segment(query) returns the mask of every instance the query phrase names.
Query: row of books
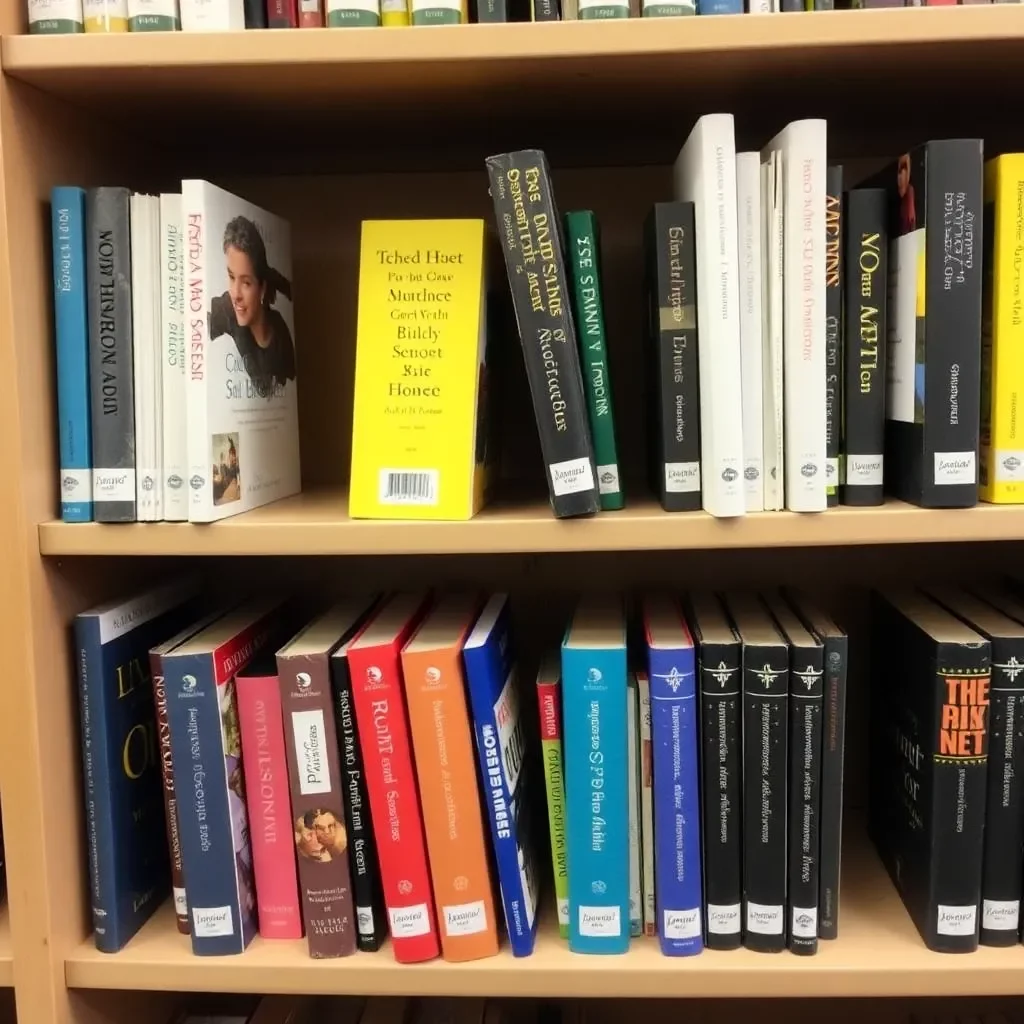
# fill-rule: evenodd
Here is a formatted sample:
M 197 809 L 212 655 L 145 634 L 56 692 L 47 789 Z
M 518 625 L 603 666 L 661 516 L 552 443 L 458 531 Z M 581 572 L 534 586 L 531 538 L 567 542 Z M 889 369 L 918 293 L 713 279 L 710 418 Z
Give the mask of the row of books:
M 279 218 L 204 181 L 183 181 L 181 194 L 144 195 L 119 187 L 55 187 L 51 199 L 62 518 L 67 522 L 213 521 L 300 490 L 297 388 L 289 224 Z

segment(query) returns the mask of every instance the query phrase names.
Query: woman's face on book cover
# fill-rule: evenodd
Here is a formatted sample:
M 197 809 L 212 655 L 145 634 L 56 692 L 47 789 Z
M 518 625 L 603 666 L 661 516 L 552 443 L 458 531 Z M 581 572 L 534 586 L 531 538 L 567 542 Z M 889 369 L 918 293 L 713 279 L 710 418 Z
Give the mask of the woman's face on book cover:
M 247 254 L 231 245 L 226 248 L 227 269 L 229 282 L 229 293 L 237 321 L 240 326 L 252 328 L 261 319 L 264 287 L 257 279 L 251 259 Z

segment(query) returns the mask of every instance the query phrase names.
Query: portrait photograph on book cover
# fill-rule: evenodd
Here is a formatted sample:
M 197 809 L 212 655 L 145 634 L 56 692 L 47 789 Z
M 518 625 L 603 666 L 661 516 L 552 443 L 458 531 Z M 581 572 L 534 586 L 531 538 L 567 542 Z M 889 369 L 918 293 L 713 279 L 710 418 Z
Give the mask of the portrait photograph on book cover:
M 298 817 L 294 824 L 296 849 L 301 858 L 314 862 L 325 863 L 344 856 L 347 848 L 347 835 L 340 811 L 319 807 L 311 809 Z

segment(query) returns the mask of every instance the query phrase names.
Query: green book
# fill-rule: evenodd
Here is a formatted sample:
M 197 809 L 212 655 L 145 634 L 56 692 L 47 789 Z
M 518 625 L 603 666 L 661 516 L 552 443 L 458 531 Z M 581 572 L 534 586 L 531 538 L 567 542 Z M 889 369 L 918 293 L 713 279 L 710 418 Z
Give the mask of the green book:
M 622 509 L 625 503 L 621 485 L 617 454 L 609 365 L 607 359 L 606 335 L 602 296 L 599 227 L 593 211 L 572 211 L 565 215 L 567 262 L 572 281 L 572 303 L 580 355 L 580 363 L 587 400 L 589 421 L 599 485 L 600 506 L 602 510 Z
M 542 755 L 544 767 L 549 827 L 559 931 L 560 936 L 567 939 L 569 930 L 569 907 L 567 853 L 565 829 L 565 799 L 562 748 L 562 720 L 560 656 L 556 653 L 545 658 L 541 665 L 537 679 Z
M 578 8 L 578 20 L 600 20 L 630 18 L 630 13 L 628 0 L 587 0 L 580 0 Z

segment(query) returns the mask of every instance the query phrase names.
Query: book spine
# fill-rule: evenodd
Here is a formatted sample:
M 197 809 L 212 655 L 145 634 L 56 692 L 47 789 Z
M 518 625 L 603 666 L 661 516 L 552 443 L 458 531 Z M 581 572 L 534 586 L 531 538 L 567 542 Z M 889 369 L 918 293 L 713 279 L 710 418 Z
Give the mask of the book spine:
M 243 918 L 252 914 L 243 902 L 253 896 L 239 891 L 226 757 L 222 729 L 220 695 L 215 676 L 212 656 L 208 655 L 171 655 L 164 659 L 166 693 L 175 776 L 183 866 L 186 880 L 193 954 L 201 956 L 235 954 L 243 952 L 250 936 Z
M 763 442 L 762 303 L 762 224 L 760 155 L 755 152 L 737 153 L 736 163 L 739 288 L 739 312 L 741 357 L 742 425 L 743 431 L 745 508 L 748 513 L 764 510 Z
M 91 522 L 93 517 L 92 484 L 92 463 L 90 443 L 89 322 L 86 303 L 86 245 L 85 192 L 74 187 L 55 187 L 51 194 L 51 210 L 59 436 L 61 513 L 64 522 Z
M 381 0 L 381 22 L 383 27 L 407 27 L 410 23 L 409 19 L 408 0 Z
M 81 0 L 28 0 L 27 8 L 29 29 L 30 34 L 75 34 L 84 32 L 84 24 Z
M 268 26 L 265 0 L 244 0 L 244 25 L 246 29 L 266 29 Z M 318 23 L 322 26 L 322 20 Z
M 754 645 L 743 643 L 743 831 L 744 943 L 750 949 L 771 952 L 783 950 L 786 944 L 785 912 L 787 872 L 786 842 L 788 751 L 788 648 L 784 645 Z
M 888 273 L 887 199 L 884 189 L 854 189 L 847 194 L 845 216 L 846 271 L 844 316 L 845 370 L 843 383 L 842 504 L 858 506 L 878 506 L 884 502 L 885 394 L 885 363 Z
M 185 250 L 180 195 L 165 194 L 160 196 L 162 325 L 163 371 L 161 375 L 162 407 L 162 450 L 164 493 L 164 518 L 169 521 L 187 521 L 189 501 L 185 363 L 186 355 L 184 271 Z
M 784 242 L 783 219 L 783 189 L 780 152 L 772 152 L 762 164 L 762 209 L 764 221 L 764 253 L 762 299 L 763 315 L 762 333 L 763 347 L 762 357 L 763 388 L 762 392 L 765 501 L 765 510 L 778 511 L 784 507 L 784 468 L 783 343 L 784 327 L 783 304 L 784 287 L 783 258 Z
M 629 18 L 630 11 L 628 2 L 609 2 L 609 0 L 578 0 L 578 20 L 603 20 Z
M 559 0 L 530 0 L 531 20 L 535 22 L 548 21 L 560 21 L 560 7 Z
M 977 456 L 979 440 L 982 278 L 981 262 L 983 194 L 981 142 L 976 140 L 949 140 L 928 143 L 927 170 L 925 260 L 925 308 L 927 343 L 924 371 L 924 436 L 922 504 L 926 507 L 971 507 L 977 503 Z
M 992 638 L 992 650 L 987 787 L 984 832 L 980 941 L 983 945 L 1012 946 L 1018 941 L 1024 855 L 1024 720 L 1021 703 L 1024 696 L 1024 642 L 1018 639 Z
M 195 31 L 199 32 L 244 30 L 247 26 L 246 8 L 242 0 L 187 0 L 180 0 L 182 28 L 185 31 Z
M 626 676 L 625 649 L 562 648 L 567 853 L 569 874 L 569 949 L 578 953 L 611 954 L 627 952 L 629 945 L 629 854 L 627 777 Z
M 669 956 L 697 955 L 703 948 L 701 872 L 700 801 L 698 774 L 698 732 L 694 653 L 692 648 L 674 650 L 648 649 L 648 667 L 651 686 L 653 752 L 657 926 L 662 953 Z
M 277 676 L 242 677 L 235 684 L 246 786 L 246 798 L 251 831 L 253 862 L 260 936 L 269 939 L 297 939 L 302 937 L 303 929 L 299 903 L 294 836 L 296 830 L 289 813 L 288 774 L 280 691 Z
M 177 0 L 128 0 L 129 32 L 161 31 L 180 31 L 180 21 Z
M 344 794 L 345 823 L 348 832 L 350 871 L 357 926 L 357 945 L 361 951 L 374 952 L 379 948 L 387 933 L 385 912 L 377 849 L 366 785 L 366 772 L 354 714 L 351 677 L 347 659 L 342 652 L 331 658 L 331 675 L 336 733 L 340 740 L 342 790 Z
M 267 0 L 267 15 L 268 27 L 272 29 L 279 28 L 298 28 L 298 17 L 297 0 Z
M 930 860 L 930 888 L 927 910 L 926 943 L 937 952 L 970 952 L 978 949 L 979 923 L 987 786 L 988 724 L 991 680 L 989 644 L 938 643 L 936 650 L 934 689 L 936 731 L 932 769 L 931 816 L 926 855 Z
M 694 0 L 679 0 L 675 2 L 663 0 L 642 0 L 642 17 L 673 17 L 695 15 L 696 11 Z
M 410 0 L 410 15 L 412 25 L 449 25 L 465 23 L 468 19 L 468 9 L 464 4 L 463 0 Z
M 327 27 L 334 28 L 357 27 L 375 27 L 381 24 L 380 0 L 326 0 L 326 21 Z
M 654 486 L 666 511 L 698 510 L 701 506 L 701 450 L 698 365 L 694 209 L 693 203 L 666 203 L 655 206 L 648 243 L 650 304 L 650 334 L 655 381 L 654 409 L 657 421 L 652 425 L 655 441 Z
M 605 319 L 603 307 L 599 230 L 595 215 L 589 211 L 577 211 L 565 214 L 568 257 L 568 263 L 573 285 L 573 307 L 596 466 L 601 510 L 618 510 L 624 506 L 617 455 L 610 371 L 607 354 Z
M 366 769 L 366 780 L 380 862 L 394 958 L 401 963 L 421 962 L 436 957 L 440 951 L 423 828 L 402 689 L 399 653 L 395 647 L 358 648 L 348 651 L 356 718 Z
M 509 21 L 507 0 L 476 0 L 477 23 L 504 23 Z
M 291 798 L 291 812 L 297 855 L 299 891 L 302 899 L 302 913 L 310 957 L 317 959 L 341 957 L 355 953 L 357 931 L 347 852 L 344 803 L 338 760 L 338 748 L 327 654 L 278 657 L 278 677 L 283 711 Z
M 595 513 L 599 508 L 599 498 L 574 326 L 569 307 L 568 283 L 562 254 L 559 222 L 546 160 L 540 151 L 524 151 L 489 157 L 487 162 L 491 191 L 534 404 L 553 512 L 557 518 Z
M 160 757 L 166 828 L 171 874 L 171 884 L 178 933 L 188 935 L 190 931 L 187 897 L 185 885 L 180 833 L 178 801 L 176 796 L 167 699 L 162 659 L 159 654 L 150 653 L 150 667 L 153 684 L 158 747 Z
M 153 317 L 154 273 L 157 269 L 150 259 L 153 247 L 148 196 L 136 193 L 129 198 L 130 230 L 133 359 L 132 363 L 135 441 L 136 520 L 143 522 L 155 522 L 155 438 L 156 412 L 153 401 L 157 340 L 153 334 Z
M 538 682 L 537 687 L 540 718 L 541 744 L 545 775 L 548 817 L 559 933 L 562 938 L 569 937 L 569 883 L 567 849 L 565 826 L 565 781 L 563 769 L 561 682 L 557 680 L 549 682 Z
M 839 471 L 842 415 L 843 373 L 843 348 L 844 344 L 842 312 L 843 284 L 843 225 L 842 221 L 843 169 L 841 165 L 828 165 L 826 171 L 825 244 L 825 353 L 826 375 L 825 393 L 826 405 L 826 498 L 828 507 L 839 504 L 840 475 Z
M 133 522 L 136 517 L 135 435 L 134 415 L 131 262 L 129 234 L 129 190 L 121 188 L 97 188 L 86 192 L 87 266 L 89 322 L 89 365 L 94 517 L 99 522 Z
M 641 869 L 640 796 L 639 761 L 639 724 L 638 689 L 635 676 L 631 673 L 627 681 L 627 776 L 628 798 L 629 866 L 629 913 L 631 937 L 643 935 L 643 905 Z
M 824 669 L 823 646 L 791 648 L 789 713 L 790 717 L 790 744 L 789 811 L 788 946 L 795 954 L 812 955 L 818 951 L 819 850 L 820 828 L 822 723 Z
M 848 638 L 844 635 L 823 637 L 825 660 L 822 738 L 819 895 L 819 939 L 836 939 L 839 931 L 841 848 L 847 675 L 848 655 Z
M 640 777 L 641 835 L 644 934 L 650 938 L 656 935 L 655 842 L 653 807 L 653 753 L 650 684 L 646 671 L 637 670 L 636 675 L 639 694 L 640 738 Z
M 703 852 L 706 925 L 706 944 L 713 949 L 732 949 L 740 947 L 742 924 L 742 864 L 741 811 L 743 795 L 741 716 L 741 651 L 739 641 L 727 643 L 700 643 L 700 684 L 702 727 Z
M 128 13 L 127 0 L 83 0 L 84 27 L 86 33 L 128 33 Z

